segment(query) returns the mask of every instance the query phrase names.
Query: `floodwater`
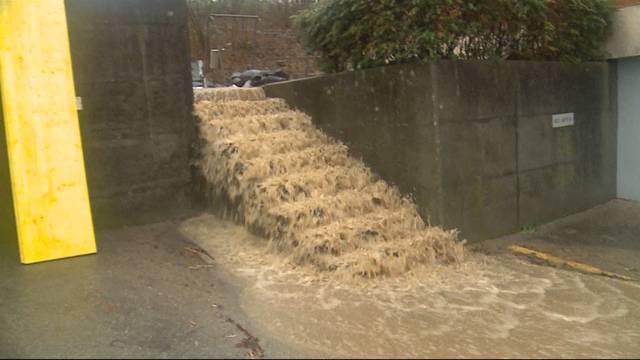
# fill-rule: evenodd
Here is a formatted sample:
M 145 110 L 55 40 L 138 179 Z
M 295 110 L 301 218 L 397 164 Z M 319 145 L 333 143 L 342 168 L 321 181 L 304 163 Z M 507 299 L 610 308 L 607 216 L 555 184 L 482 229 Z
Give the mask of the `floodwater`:
M 244 288 L 240 305 L 252 321 L 259 334 L 267 334 L 298 349 L 305 356 L 378 357 L 638 357 L 640 353 L 640 286 L 636 283 L 580 274 L 527 263 L 506 255 L 494 257 L 469 252 L 464 263 L 453 266 L 431 266 L 419 268 L 399 277 L 368 280 L 360 278 L 350 279 L 338 278 L 309 267 L 297 267 L 283 257 L 267 250 L 267 240 L 250 235 L 244 228 L 206 213 L 181 223 L 181 232 L 205 250 L 214 258 L 219 270 L 232 276 Z
M 457 263 L 463 259 L 463 249 L 455 231 L 446 231 L 439 227 L 427 225 L 419 215 L 415 203 L 370 171 L 363 162 L 348 155 L 347 147 L 333 139 L 314 126 L 309 116 L 288 107 L 283 99 L 267 99 L 262 89 L 221 88 L 196 92 L 195 112 L 200 120 L 199 124 L 201 143 L 198 165 L 212 192 L 228 200 L 230 211 L 248 227 L 270 238 L 274 246 L 289 253 L 296 263 L 313 265 L 319 270 L 369 277 L 401 273 L 425 263 Z

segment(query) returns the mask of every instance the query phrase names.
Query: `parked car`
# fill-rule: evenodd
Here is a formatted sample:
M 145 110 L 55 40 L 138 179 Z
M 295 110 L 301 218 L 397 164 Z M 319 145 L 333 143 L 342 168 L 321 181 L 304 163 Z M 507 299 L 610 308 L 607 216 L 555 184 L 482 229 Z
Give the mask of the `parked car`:
M 273 71 L 269 70 L 259 70 L 253 69 L 251 70 L 247 70 L 243 72 L 237 72 L 232 74 L 231 79 L 232 84 L 239 87 L 250 87 L 261 86 L 266 84 L 288 80 L 289 76 L 282 70 Z

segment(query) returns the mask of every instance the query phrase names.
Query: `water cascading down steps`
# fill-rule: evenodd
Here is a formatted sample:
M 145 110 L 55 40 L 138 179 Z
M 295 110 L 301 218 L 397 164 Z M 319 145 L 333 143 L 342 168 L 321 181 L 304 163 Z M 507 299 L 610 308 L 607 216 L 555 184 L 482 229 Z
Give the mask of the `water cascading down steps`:
M 198 165 L 216 198 L 223 198 L 234 219 L 255 232 L 268 238 L 273 248 L 301 265 L 311 265 L 318 270 L 368 277 L 400 274 L 419 266 L 437 263 L 457 263 L 463 259 L 463 246 L 456 233 L 425 224 L 412 201 L 374 174 L 359 160 L 349 156 L 347 147 L 316 128 L 306 114 L 290 109 L 283 99 L 266 98 L 262 88 L 197 89 L 195 96 L 195 112 L 199 119 L 199 131 L 202 142 Z

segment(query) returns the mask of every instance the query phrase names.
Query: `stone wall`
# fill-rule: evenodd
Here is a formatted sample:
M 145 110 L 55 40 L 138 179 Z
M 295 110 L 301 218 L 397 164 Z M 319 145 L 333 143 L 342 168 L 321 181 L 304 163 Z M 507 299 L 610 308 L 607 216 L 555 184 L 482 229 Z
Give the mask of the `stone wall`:
M 189 207 L 190 175 L 189 158 L 190 146 L 195 133 L 192 111 L 192 97 L 187 29 L 186 3 L 182 0 L 161 0 L 155 1 L 133 0 L 83 0 L 66 2 L 76 93 L 82 100 L 83 109 L 79 111 L 86 167 L 94 221 L 97 227 L 160 221 L 179 213 Z
M 423 217 L 433 223 L 459 229 L 464 237 L 473 240 L 494 237 L 580 211 L 616 197 L 616 132 L 614 76 L 606 63 L 571 64 L 544 62 L 439 61 L 424 65 L 398 65 L 273 84 L 265 87 L 268 96 L 285 98 L 290 104 L 310 114 L 319 126 L 348 145 L 355 156 L 359 156 L 384 178 L 415 198 Z M 575 126 L 552 128 L 551 115 L 570 112 L 575 114 Z

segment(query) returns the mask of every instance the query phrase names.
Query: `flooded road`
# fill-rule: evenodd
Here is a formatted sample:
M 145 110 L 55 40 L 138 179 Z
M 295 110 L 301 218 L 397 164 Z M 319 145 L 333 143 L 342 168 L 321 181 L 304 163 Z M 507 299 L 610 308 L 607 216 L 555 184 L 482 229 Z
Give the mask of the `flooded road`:
M 255 237 L 239 226 L 207 214 L 186 221 L 180 225 L 181 232 L 213 257 L 219 269 L 242 284 L 241 308 L 253 322 L 258 332 L 291 345 L 307 356 L 376 357 L 636 357 L 640 355 L 640 286 L 635 282 L 624 282 L 529 264 L 507 255 L 492 256 L 470 253 L 466 262 L 454 267 L 432 267 L 413 270 L 405 276 L 381 280 L 337 279 L 305 267 L 295 267 L 278 255 L 267 251 L 267 240 Z

